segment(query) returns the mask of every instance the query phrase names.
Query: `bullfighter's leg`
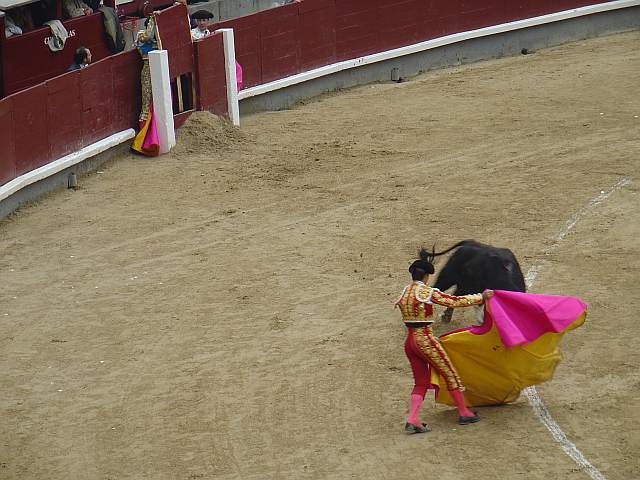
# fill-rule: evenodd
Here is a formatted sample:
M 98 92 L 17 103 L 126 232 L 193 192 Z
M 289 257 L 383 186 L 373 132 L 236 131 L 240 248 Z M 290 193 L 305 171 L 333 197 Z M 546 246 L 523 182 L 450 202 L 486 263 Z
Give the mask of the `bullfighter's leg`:
M 421 422 L 420 417 L 420 412 L 428 386 L 429 380 L 429 367 L 427 362 L 422 358 L 416 345 L 413 336 L 409 332 L 405 345 L 405 353 L 410 363 L 414 379 L 414 386 L 411 393 L 409 403 L 409 413 L 405 427 L 406 433 L 427 433 L 429 429 L 426 424 Z
M 444 378 L 448 390 L 457 407 L 459 415 L 459 424 L 473 423 L 479 421 L 479 416 L 467 408 L 462 392 L 464 389 L 459 376 L 447 354 L 438 340 L 433 335 L 430 327 L 422 329 L 416 329 L 413 333 L 416 345 L 426 361 Z

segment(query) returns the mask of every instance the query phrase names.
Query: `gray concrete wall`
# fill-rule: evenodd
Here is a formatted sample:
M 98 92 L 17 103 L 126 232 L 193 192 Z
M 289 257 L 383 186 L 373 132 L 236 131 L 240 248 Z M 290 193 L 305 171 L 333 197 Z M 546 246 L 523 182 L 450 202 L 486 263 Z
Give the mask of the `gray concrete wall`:
M 241 115 L 258 111 L 284 109 L 303 99 L 311 97 L 327 92 L 378 81 L 391 81 L 391 72 L 393 68 L 398 68 L 401 77 L 408 77 L 431 70 L 489 59 L 521 54 L 522 49 L 534 50 L 568 42 L 640 28 L 640 7 L 632 7 L 572 19 L 500 34 L 465 41 L 450 45 L 365 66 L 351 69 L 275 91 L 242 100 L 240 104 Z

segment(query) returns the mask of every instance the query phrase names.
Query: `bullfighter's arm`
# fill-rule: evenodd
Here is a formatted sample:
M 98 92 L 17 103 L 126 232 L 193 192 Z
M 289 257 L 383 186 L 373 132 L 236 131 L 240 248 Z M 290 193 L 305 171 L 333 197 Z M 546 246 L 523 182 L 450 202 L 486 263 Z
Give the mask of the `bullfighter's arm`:
M 442 306 L 454 308 L 459 307 L 465 307 L 475 305 L 480 305 L 484 302 L 482 293 L 460 296 L 451 295 L 444 293 L 437 289 L 433 289 L 432 297 L 431 298 L 432 302 Z

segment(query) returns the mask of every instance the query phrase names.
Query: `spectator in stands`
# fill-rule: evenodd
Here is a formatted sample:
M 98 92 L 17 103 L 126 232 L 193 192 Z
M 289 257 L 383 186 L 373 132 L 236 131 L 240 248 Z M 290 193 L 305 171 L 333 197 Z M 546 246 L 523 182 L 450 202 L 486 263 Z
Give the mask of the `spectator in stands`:
M 86 5 L 95 12 L 99 10 L 99 9 L 104 6 L 102 4 L 102 0 L 83 0 Z
M 15 23 L 11 16 L 10 16 L 5 12 L 5 39 L 15 35 L 20 35 L 23 33 L 21 28 Z
M 82 69 L 88 66 L 91 62 L 92 57 L 91 52 L 88 48 L 84 47 L 80 47 L 75 51 L 74 58 L 74 62 L 67 70 L 68 72 L 71 71 Z
M 191 30 L 191 34 L 192 40 L 198 40 L 204 38 L 210 34 L 210 32 L 208 29 L 210 19 L 213 18 L 213 14 L 211 12 L 204 10 L 197 10 L 191 17 L 196 20 L 197 26 Z
M 82 0 L 63 0 L 62 6 L 64 15 L 68 18 L 72 18 L 79 17 L 92 14 L 93 10 Z
M 25 6 L 18 7 L 11 10 L 11 13 L 14 24 L 21 29 L 22 33 L 25 33 L 34 29 L 35 28 L 33 19 L 31 11 L 31 5 L 23 5 Z
M 56 0 L 40 0 L 36 2 L 31 4 L 31 11 L 33 19 L 34 24 L 34 28 L 39 28 L 45 26 L 45 22 L 57 19 L 57 15 Z

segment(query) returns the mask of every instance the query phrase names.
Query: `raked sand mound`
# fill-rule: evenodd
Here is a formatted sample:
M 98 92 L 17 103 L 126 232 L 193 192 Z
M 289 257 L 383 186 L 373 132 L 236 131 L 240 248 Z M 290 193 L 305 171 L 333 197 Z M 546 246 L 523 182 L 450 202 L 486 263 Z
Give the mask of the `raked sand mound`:
M 176 131 L 176 145 L 171 152 L 177 156 L 182 156 L 190 154 L 215 150 L 227 150 L 233 146 L 247 141 L 249 135 L 233 125 L 228 119 L 217 116 L 208 112 L 194 112 L 187 120 L 183 126 Z

